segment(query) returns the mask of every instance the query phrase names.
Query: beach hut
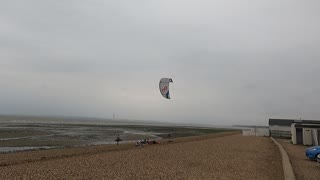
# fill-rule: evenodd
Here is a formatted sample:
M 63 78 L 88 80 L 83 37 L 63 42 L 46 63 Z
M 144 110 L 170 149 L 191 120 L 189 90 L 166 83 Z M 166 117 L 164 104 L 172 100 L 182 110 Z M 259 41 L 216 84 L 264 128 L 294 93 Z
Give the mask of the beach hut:
M 291 126 L 291 132 L 292 136 L 291 139 L 293 144 L 313 145 L 319 145 L 320 135 L 320 121 L 303 121 L 299 123 L 293 123 Z

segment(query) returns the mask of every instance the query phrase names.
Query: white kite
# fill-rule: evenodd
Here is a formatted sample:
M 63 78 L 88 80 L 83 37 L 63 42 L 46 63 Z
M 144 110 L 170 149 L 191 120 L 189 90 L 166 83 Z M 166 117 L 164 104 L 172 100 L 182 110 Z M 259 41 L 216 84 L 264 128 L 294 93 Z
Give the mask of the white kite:
M 162 78 L 159 83 L 159 88 L 162 95 L 164 97 L 168 99 L 170 99 L 169 89 L 169 85 L 170 81 L 171 83 L 173 82 L 171 78 Z

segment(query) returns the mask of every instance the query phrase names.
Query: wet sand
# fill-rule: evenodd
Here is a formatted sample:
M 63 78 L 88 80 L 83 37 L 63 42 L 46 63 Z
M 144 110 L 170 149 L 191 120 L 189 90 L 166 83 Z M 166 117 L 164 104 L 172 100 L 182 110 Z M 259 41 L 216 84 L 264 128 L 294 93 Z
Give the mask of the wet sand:
M 132 144 L 90 146 L 90 147 L 75 148 L 56 150 L 49 150 L 17 153 L 13 154 L 0 154 L 0 179 L 106 179 L 274 179 L 283 179 L 282 165 L 280 153 L 275 145 L 270 138 L 260 137 L 244 137 L 240 134 L 236 134 L 234 133 L 221 133 L 197 137 L 191 137 L 175 139 L 173 143 L 168 143 L 166 139 L 159 145 L 148 145 L 144 147 L 136 147 Z

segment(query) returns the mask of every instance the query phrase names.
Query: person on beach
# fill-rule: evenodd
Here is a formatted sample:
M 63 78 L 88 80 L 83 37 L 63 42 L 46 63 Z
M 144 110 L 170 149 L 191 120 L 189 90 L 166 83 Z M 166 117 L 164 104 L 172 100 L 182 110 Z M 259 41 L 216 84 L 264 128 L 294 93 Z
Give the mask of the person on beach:
M 173 142 L 173 134 L 172 136 L 169 132 L 168 137 L 168 142 Z
M 118 146 L 120 140 L 121 142 L 122 140 L 119 135 L 119 133 L 115 141 L 116 141 Z

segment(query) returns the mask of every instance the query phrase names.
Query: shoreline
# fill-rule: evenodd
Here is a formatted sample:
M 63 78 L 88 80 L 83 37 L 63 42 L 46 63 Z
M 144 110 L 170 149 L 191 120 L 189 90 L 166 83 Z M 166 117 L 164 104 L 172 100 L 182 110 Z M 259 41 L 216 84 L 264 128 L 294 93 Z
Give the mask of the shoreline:
M 121 143 L 118 145 L 115 144 L 117 143 L 111 144 L 87 145 L 63 148 L 52 149 L 34 150 L 21 151 L 17 152 L 9 153 L 1 153 L 0 156 L 1 161 L 0 166 L 7 166 L 14 165 L 22 163 L 26 163 L 59 158 L 63 158 L 77 156 L 95 154 L 100 153 L 104 153 L 114 151 L 120 151 L 139 148 L 140 147 L 136 147 L 134 142 L 128 142 L 126 143 Z M 228 136 L 241 133 L 239 132 L 223 132 L 221 133 L 217 133 L 198 136 L 181 137 L 173 139 L 173 142 L 169 142 L 168 143 L 169 139 L 163 139 L 159 140 L 160 144 L 156 145 L 145 145 L 144 148 L 148 148 L 154 146 L 160 146 L 179 143 L 196 141 L 208 139 L 212 138 Z

